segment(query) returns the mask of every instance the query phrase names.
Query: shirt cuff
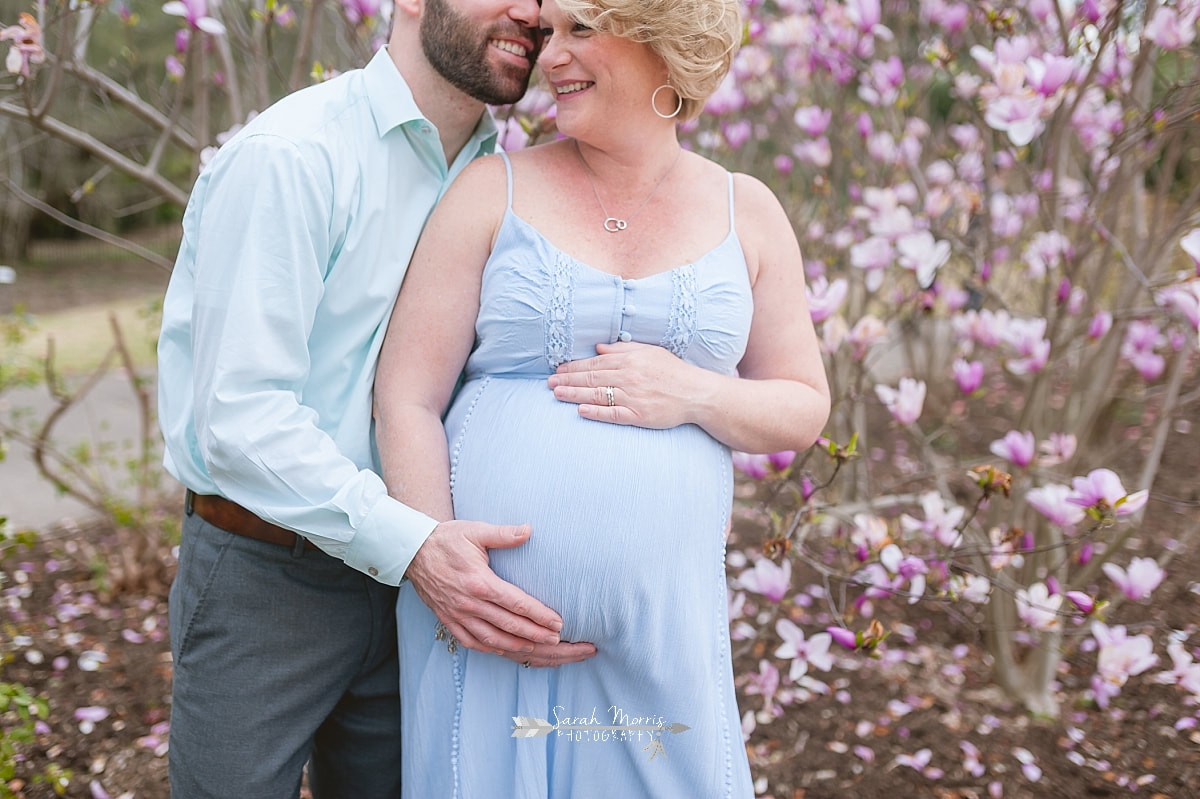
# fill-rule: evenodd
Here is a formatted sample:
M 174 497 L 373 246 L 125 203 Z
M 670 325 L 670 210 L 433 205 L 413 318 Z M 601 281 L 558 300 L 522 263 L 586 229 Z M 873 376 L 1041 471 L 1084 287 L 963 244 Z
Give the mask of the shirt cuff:
M 439 522 L 389 497 L 379 502 L 356 531 L 344 557 L 344 563 L 385 584 L 395 586 L 400 584 L 412 559 Z

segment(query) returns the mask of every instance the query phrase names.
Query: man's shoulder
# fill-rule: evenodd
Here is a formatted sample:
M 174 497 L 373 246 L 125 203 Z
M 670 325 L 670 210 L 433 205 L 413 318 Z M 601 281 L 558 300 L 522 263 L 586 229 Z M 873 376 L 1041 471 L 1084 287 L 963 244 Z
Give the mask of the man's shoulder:
M 246 135 L 268 134 L 297 143 L 321 139 L 330 126 L 358 124 L 370 118 L 367 98 L 362 77 L 363 70 L 357 69 L 340 75 L 327 81 L 303 88 L 280 99 L 249 122 L 241 132 Z

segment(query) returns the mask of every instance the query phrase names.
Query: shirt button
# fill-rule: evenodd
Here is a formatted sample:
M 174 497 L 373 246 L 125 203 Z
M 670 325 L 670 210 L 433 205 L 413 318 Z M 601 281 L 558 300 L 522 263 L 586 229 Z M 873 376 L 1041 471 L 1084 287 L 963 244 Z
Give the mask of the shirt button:
M 369 575 L 373 577 L 377 577 L 379 572 L 377 568 L 372 566 L 373 567 L 369 567 L 367 571 Z
M 618 337 L 619 341 L 624 342 L 629 342 L 632 338 L 631 334 L 627 331 L 619 331 Z
M 420 130 L 422 134 L 427 135 L 431 135 L 432 131 L 431 127 L 427 125 L 422 125 Z
M 622 309 L 624 314 L 628 316 L 633 316 L 636 312 L 636 305 L 629 304 Z

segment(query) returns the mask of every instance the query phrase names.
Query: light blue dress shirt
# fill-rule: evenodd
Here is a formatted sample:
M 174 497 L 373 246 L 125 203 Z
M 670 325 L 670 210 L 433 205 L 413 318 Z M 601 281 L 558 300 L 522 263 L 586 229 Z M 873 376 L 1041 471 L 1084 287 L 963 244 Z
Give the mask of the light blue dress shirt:
M 379 474 L 371 414 L 376 362 L 392 307 L 419 235 L 431 211 L 453 179 L 473 158 L 492 152 L 498 135 L 492 119 L 485 113 L 458 158 L 448 167 L 436 127 L 423 117 L 385 48 L 366 67 L 288 96 L 257 117 L 222 147 L 198 178 L 185 213 L 182 246 L 165 297 L 159 348 L 159 408 L 167 471 L 197 494 L 221 494 L 265 519 L 303 534 L 325 552 L 385 583 L 396 585 L 437 522 L 389 497 Z

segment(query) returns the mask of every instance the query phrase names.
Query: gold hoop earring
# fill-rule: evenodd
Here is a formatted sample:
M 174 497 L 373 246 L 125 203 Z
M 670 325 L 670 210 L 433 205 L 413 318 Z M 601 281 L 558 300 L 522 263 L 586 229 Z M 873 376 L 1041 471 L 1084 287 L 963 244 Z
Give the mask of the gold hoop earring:
M 656 115 L 664 119 L 673 119 L 679 114 L 682 108 L 683 98 L 668 81 L 668 82 L 656 88 L 652 95 L 651 100 L 652 109 Z M 669 89 L 676 93 L 677 101 L 677 105 L 673 112 L 669 114 L 665 114 L 659 111 L 656 104 L 657 95 L 664 89 Z

